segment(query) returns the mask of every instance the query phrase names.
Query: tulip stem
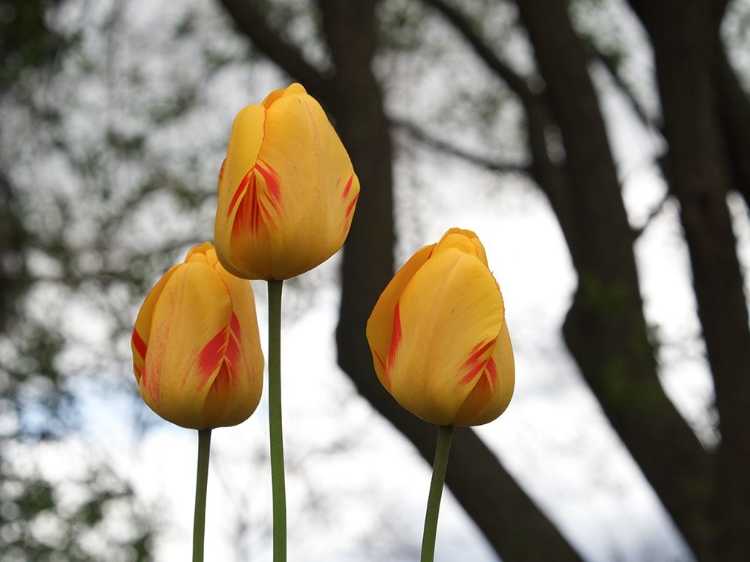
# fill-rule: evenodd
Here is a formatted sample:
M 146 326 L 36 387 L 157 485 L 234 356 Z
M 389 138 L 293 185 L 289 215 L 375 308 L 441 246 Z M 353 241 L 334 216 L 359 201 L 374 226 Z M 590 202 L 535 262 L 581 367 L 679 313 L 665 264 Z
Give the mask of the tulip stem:
M 195 504 L 193 534 L 193 562 L 203 562 L 204 558 L 204 542 L 206 513 L 207 485 L 209 465 L 211 433 L 211 429 L 198 430 L 199 437 Z
M 272 487 L 273 517 L 273 562 L 286 562 L 286 500 L 283 443 L 281 399 L 281 371 L 280 358 L 281 336 L 281 301 L 283 280 L 268 280 L 269 343 L 269 382 L 268 386 L 269 410 L 270 452 Z
M 433 471 L 427 505 L 421 555 L 421 562 L 433 562 L 435 549 L 437 526 L 442 493 L 446 474 L 450 451 L 454 430 L 454 426 L 439 426 L 437 442 L 433 467 Z

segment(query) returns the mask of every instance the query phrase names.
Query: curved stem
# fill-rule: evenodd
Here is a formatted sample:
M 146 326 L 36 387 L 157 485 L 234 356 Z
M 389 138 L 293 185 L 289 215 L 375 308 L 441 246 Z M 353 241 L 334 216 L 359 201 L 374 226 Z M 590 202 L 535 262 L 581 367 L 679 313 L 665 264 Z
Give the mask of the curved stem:
M 437 525 L 440 505 L 449 457 L 450 449 L 454 430 L 454 426 L 439 426 L 438 435 L 432 477 L 427 506 L 421 554 L 421 562 L 433 562 L 435 548 Z
M 281 401 L 281 370 L 280 363 L 281 331 L 281 301 L 283 280 L 268 280 L 269 343 L 269 385 L 268 383 L 270 450 L 273 508 L 273 562 L 286 562 L 286 501 Z
M 210 452 L 211 429 L 199 430 L 198 460 L 197 465 L 196 494 L 194 517 L 193 538 L 193 562 L 203 562 L 204 558 L 204 543 L 206 512 L 207 486 Z

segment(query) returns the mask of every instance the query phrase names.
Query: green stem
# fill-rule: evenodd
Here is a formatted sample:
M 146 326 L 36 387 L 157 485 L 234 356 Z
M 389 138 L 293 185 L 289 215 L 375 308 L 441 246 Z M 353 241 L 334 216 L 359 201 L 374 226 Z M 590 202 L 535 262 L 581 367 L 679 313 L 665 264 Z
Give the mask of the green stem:
M 270 452 L 272 485 L 273 517 L 273 562 L 286 562 L 286 501 L 281 401 L 281 369 L 280 365 L 281 329 L 281 301 L 283 280 L 268 280 L 269 343 L 269 382 L 268 386 L 269 410 Z
M 438 517 L 442 493 L 446 474 L 454 428 L 453 426 L 439 426 L 437 443 L 433 467 L 433 472 L 427 506 L 421 554 L 421 562 L 433 562 L 435 547 Z
M 203 562 L 204 558 L 204 543 L 206 512 L 207 486 L 209 464 L 211 433 L 211 429 L 204 429 L 198 431 L 199 437 L 196 490 L 196 495 L 194 516 L 193 539 L 193 562 Z

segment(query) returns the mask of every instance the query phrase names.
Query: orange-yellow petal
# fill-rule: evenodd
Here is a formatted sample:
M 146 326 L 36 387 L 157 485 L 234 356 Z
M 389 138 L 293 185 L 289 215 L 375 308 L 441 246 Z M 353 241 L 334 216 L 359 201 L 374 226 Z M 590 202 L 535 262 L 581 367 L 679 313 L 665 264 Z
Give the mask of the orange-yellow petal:
M 419 269 L 405 288 L 399 302 L 403 337 L 389 372 L 392 393 L 403 406 L 428 421 L 443 425 L 450 424 L 477 381 L 483 367 L 489 359 L 503 323 L 503 307 L 502 298 L 492 275 L 479 258 L 455 248 L 447 248 L 440 252 L 436 250 L 432 257 Z
M 506 322 L 503 326 L 499 335 L 492 355 L 476 384 L 455 416 L 451 425 L 460 426 L 472 426 L 481 425 L 492 421 L 501 415 L 509 404 L 514 391 L 515 375 L 514 360 L 511 342 Z
M 300 274 L 320 264 L 340 249 L 348 233 L 359 193 L 359 182 L 345 149 L 321 107 L 298 83 L 272 93 L 262 103 L 242 110 L 234 122 L 226 158 L 219 178 L 219 203 L 216 216 L 215 237 L 219 257 L 228 271 L 241 277 L 252 279 L 286 279 Z
M 227 293 L 213 269 L 203 264 L 183 264 L 174 273 L 164 288 L 154 310 L 151 335 L 141 393 L 145 401 L 163 417 L 176 424 L 189 427 L 202 419 L 205 397 L 218 371 L 223 335 L 231 317 L 231 304 Z
M 508 330 L 505 323 L 503 299 L 498 285 L 488 268 L 485 249 L 474 232 L 451 228 L 437 244 L 422 248 L 402 267 L 382 293 L 368 321 L 367 334 L 376 373 L 380 381 L 401 405 L 424 420 L 441 425 L 477 425 L 489 422 L 504 411 L 512 396 L 514 385 L 514 359 Z
M 254 411 L 261 398 L 264 359 L 259 345 L 260 339 L 257 322 L 254 297 L 249 282 L 228 274 L 218 262 L 214 265 L 228 291 L 237 325 L 231 332 L 231 337 L 228 342 L 227 350 L 235 350 L 234 354 L 227 353 L 224 366 L 226 371 L 220 371 L 215 380 L 211 390 L 215 394 L 217 403 L 226 400 L 222 415 L 222 425 L 234 425 L 246 419 L 248 408 Z M 207 404 L 206 419 L 210 417 L 208 407 L 215 408 L 210 395 Z M 228 395 L 228 399 L 221 398 Z
M 304 87 L 298 83 L 294 83 L 286 88 L 275 90 L 268 94 L 261 104 L 265 107 L 268 108 L 276 101 L 282 97 L 286 96 L 306 94 L 307 93 Z
M 178 266 L 172 266 L 162 277 L 152 289 L 147 296 L 142 306 L 136 319 L 134 328 L 131 339 L 131 348 L 133 353 L 134 363 L 134 372 L 137 380 L 140 384 L 143 374 L 144 366 L 152 325 L 153 311 L 165 286 Z
M 359 182 L 353 170 L 348 154 L 319 104 L 307 94 L 284 95 L 267 108 L 267 129 L 259 157 L 271 165 L 278 177 L 283 200 L 282 209 L 275 228 L 269 229 L 271 252 L 274 257 L 273 274 L 275 279 L 285 279 L 306 271 L 326 260 L 342 246 L 348 232 L 353 210 L 359 191 Z
M 373 356 L 373 361 L 377 376 L 386 389 L 390 390 L 391 383 L 386 369 L 386 365 L 389 355 L 395 355 L 401 339 L 393 339 L 394 331 L 400 332 L 400 319 L 395 323 L 398 328 L 394 327 L 394 317 L 397 303 L 405 287 L 417 271 L 422 267 L 429 257 L 435 245 L 434 244 L 420 249 L 404 264 L 381 294 L 367 322 L 366 334 Z
M 448 248 L 453 247 L 459 249 L 467 254 L 474 255 L 487 267 L 488 264 L 484 246 L 474 232 L 469 230 L 455 228 L 451 228 L 443 236 L 436 246 L 436 253 Z
M 140 378 L 136 367 L 136 375 L 143 400 L 157 413 L 173 423 L 195 429 L 210 428 L 240 423 L 254 411 L 259 401 L 262 387 L 263 358 L 260 345 L 252 291 L 249 283 L 232 276 L 223 269 L 212 246 L 207 243 L 192 249 L 184 263 L 174 267 L 157 285 L 147 299 L 139 315 L 133 340 L 135 366 L 141 355 L 142 369 Z M 148 331 L 148 340 L 146 348 L 136 341 L 136 335 Z
M 253 259 L 268 255 L 269 246 L 266 231 L 258 226 L 258 211 L 267 195 L 262 191 L 266 185 L 258 185 L 256 167 L 265 129 L 265 108 L 259 104 L 247 107 L 240 111 L 233 122 L 227 154 L 222 166 L 218 183 L 218 198 L 214 237 L 217 251 L 225 268 L 239 277 L 253 265 Z M 248 230 L 246 234 L 239 230 L 247 226 Z

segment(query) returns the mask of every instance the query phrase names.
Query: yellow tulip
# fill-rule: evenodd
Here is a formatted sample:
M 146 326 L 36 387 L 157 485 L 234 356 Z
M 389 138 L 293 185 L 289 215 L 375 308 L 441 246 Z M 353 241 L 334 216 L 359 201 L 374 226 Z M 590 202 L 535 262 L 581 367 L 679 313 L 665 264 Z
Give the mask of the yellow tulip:
M 219 263 L 213 246 L 208 242 L 190 250 L 184 262 L 169 269 L 149 293 L 137 317 L 131 341 L 135 376 L 143 399 L 160 417 L 181 426 L 199 430 L 240 424 L 256 410 L 261 395 L 264 360 L 261 350 L 253 292 L 249 282 L 229 274 Z
M 348 234 L 360 189 L 359 182 L 347 153 L 321 106 L 298 84 L 291 84 L 288 88 L 271 92 L 261 104 L 246 107 L 239 112 L 233 123 L 226 156 L 218 179 L 218 203 L 214 237 L 219 259 L 229 272 L 246 279 L 283 280 L 299 275 L 321 264 L 340 249 Z
M 451 228 L 438 243 L 422 248 L 400 269 L 381 295 L 367 323 L 367 337 L 373 356 L 375 371 L 380 381 L 402 406 L 425 421 L 445 426 L 481 425 L 497 418 L 508 406 L 514 390 L 514 358 L 509 334 L 504 315 L 504 303 L 499 287 L 488 267 L 484 247 L 473 232 Z

